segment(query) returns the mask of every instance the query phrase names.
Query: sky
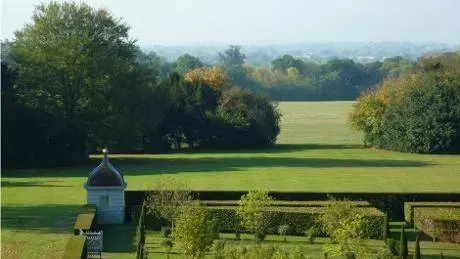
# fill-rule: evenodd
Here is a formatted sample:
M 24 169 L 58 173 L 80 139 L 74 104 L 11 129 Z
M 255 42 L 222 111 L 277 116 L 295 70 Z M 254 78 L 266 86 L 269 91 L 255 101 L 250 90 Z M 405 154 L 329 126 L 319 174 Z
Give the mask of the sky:
M 439 43 L 460 44 L 460 0 L 128 0 L 86 0 L 84 2 L 95 8 L 107 8 L 114 16 L 118 17 L 131 26 L 130 36 L 138 40 L 139 45 L 154 45 L 225 44 L 257 45 L 335 42 L 388 42 Z M 35 6 L 48 0 L 2 0 L 1 21 L 1 39 L 12 39 L 15 31 L 21 29 L 25 23 L 29 23 Z

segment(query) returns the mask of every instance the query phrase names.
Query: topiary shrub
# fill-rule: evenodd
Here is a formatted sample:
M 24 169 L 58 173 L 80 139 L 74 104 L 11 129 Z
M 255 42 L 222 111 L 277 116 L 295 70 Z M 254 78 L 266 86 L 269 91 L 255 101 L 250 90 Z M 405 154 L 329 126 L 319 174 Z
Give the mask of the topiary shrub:
M 387 248 L 392 254 L 396 256 L 397 255 L 399 255 L 399 251 L 396 240 L 391 238 L 387 240 Z
M 401 227 L 401 232 L 399 248 L 399 257 L 404 259 L 407 258 L 408 254 L 408 246 L 407 237 L 405 232 L 405 228 L 403 224 Z
M 172 240 L 168 239 L 163 239 L 160 241 L 160 245 L 163 249 L 165 254 L 166 254 L 167 258 L 169 258 L 169 255 L 172 250 L 173 246 L 173 244 Z

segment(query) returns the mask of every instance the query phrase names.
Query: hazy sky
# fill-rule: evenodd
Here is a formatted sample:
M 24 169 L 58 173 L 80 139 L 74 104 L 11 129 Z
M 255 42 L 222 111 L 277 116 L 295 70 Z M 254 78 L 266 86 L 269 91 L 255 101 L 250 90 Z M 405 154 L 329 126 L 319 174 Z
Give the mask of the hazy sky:
M 106 7 L 117 17 L 122 17 L 131 27 L 131 36 L 137 39 L 141 45 L 150 44 L 176 45 L 202 43 L 215 44 L 269 44 L 323 42 L 367 42 L 392 41 L 460 43 L 460 0 L 88 0 L 83 1 L 96 8 Z M 47 1 L 33 0 L 2 0 L 1 33 L 2 38 L 13 38 L 13 32 L 29 22 L 35 5 Z

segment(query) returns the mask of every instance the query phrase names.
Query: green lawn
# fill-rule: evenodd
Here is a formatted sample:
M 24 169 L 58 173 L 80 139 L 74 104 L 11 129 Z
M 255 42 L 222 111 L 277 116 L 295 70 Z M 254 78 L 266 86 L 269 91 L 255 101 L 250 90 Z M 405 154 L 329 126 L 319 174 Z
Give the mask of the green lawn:
M 347 114 L 351 108 L 351 102 L 340 102 L 310 103 L 280 103 L 283 118 L 279 145 L 274 149 L 233 152 L 201 152 L 177 154 L 145 155 L 112 155 L 112 163 L 124 173 L 128 184 L 128 189 L 147 189 L 153 187 L 160 178 L 168 175 L 185 182 L 193 189 L 224 190 L 246 190 L 256 188 L 266 188 L 272 190 L 297 191 L 323 191 L 416 192 L 458 192 L 460 184 L 460 155 L 414 155 L 360 148 L 361 135 L 350 130 L 346 125 Z M 2 258 L 60 258 L 80 205 L 85 203 L 86 195 L 83 184 L 87 175 L 99 162 L 101 156 L 93 156 L 93 164 L 89 166 L 32 170 L 3 170 L 2 175 L 2 218 Z

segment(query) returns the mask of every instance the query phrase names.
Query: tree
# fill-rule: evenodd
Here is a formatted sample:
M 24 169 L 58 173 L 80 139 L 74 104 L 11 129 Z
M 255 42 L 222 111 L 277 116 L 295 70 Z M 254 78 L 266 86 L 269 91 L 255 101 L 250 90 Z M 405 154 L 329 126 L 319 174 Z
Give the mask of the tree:
M 177 245 L 182 251 L 186 257 L 193 258 L 201 258 L 209 250 L 213 243 L 214 234 L 212 224 L 205 206 L 202 203 L 195 201 L 180 207 L 179 212 L 176 218 L 176 226 L 173 230 L 173 237 Z
M 364 231 L 365 221 L 364 215 L 349 201 L 345 200 L 340 200 L 340 201 L 330 198 L 330 202 L 326 208 L 325 212 L 319 215 L 318 221 L 322 230 L 330 236 L 331 240 L 331 244 L 326 244 L 323 248 L 328 255 L 335 256 L 351 254 L 360 257 L 366 258 L 367 250 L 364 240 L 365 235 Z
M 420 234 L 418 234 L 416 238 L 415 246 L 414 251 L 414 259 L 421 259 L 420 249 L 419 238 Z
M 172 70 L 180 74 L 184 74 L 194 69 L 203 67 L 203 65 L 199 58 L 192 56 L 188 54 L 184 54 L 176 59 L 176 60 L 172 65 Z
M 89 151 L 108 145 L 115 151 L 132 152 L 142 146 L 145 130 L 152 127 L 149 123 L 155 125 L 162 116 L 156 116 L 158 112 L 150 103 L 160 106 L 155 100 L 162 101 L 152 93 L 152 87 L 155 83 L 156 72 L 147 64 L 143 64 L 138 57 L 139 49 L 128 35 L 129 27 L 104 9 L 94 9 L 85 4 L 51 2 L 36 7 L 31 23 L 15 33 L 16 40 L 12 45 L 13 59 L 18 75 L 17 90 L 20 102 L 26 106 L 35 109 L 39 108 L 55 117 L 77 125 L 87 134 L 88 138 L 82 142 L 89 144 Z M 155 99 L 145 100 L 151 96 Z
M 154 189 L 156 191 L 151 191 L 147 196 L 145 203 L 147 214 L 157 216 L 165 219 L 170 222 L 171 222 L 173 231 L 174 231 L 174 221 L 177 217 L 180 211 L 181 207 L 188 203 L 192 200 L 191 193 L 187 186 L 177 181 L 174 178 L 169 177 L 165 178 L 162 178 Z
M 238 203 L 239 205 L 237 213 L 241 219 L 242 226 L 252 233 L 253 233 L 257 242 L 262 241 L 265 237 L 267 230 L 269 222 L 269 213 L 267 210 L 270 205 L 273 199 L 269 196 L 267 191 L 257 190 L 255 191 L 249 191 L 248 194 L 242 196 Z
M 218 53 L 219 60 L 219 64 L 226 69 L 232 67 L 237 66 L 241 67 L 244 63 L 244 61 L 246 57 L 245 55 L 241 53 L 241 47 L 237 45 L 230 45 L 228 49 L 223 53 Z
M 407 239 L 405 231 L 405 228 L 403 224 L 401 227 L 400 245 L 399 248 L 399 257 L 402 259 L 403 259 L 407 258 L 408 254 Z

